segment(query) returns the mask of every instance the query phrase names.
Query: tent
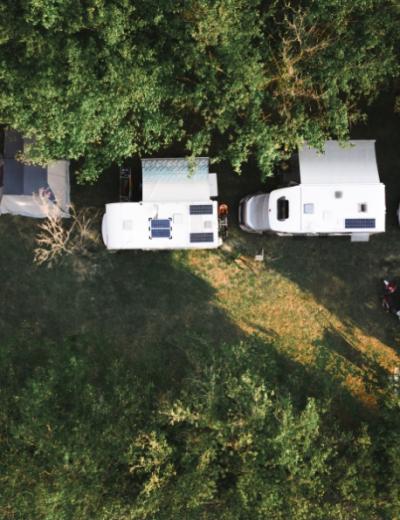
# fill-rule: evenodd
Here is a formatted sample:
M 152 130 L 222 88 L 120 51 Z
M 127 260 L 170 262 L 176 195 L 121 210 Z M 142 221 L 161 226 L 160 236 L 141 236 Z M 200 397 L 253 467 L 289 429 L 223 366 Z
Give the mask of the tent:
M 68 217 L 70 204 L 69 165 L 69 161 L 61 160 L 52 163 L 45 167 L 25 164 L 20 160 L 20 155 L 24 153 L 26 145 L 30 143 L 14 130 L 7 130 L 4 134 L 4 141 L 3 158 L 0 175 L 0 214 L 8 213 L 38 218 L 48 217 L 49 211 L 55 211 L 62 217 Z

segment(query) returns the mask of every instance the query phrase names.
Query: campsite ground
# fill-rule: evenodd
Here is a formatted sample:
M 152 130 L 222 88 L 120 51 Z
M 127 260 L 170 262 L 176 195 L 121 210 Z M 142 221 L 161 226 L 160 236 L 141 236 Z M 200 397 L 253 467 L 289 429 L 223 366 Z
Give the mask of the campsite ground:
M 186 344 L 194 335 L 203 339 L 205 345 L 217 346 L 221 341 L 230 341 L 255 333 L 269 345 L 271 338 L 287 362 L 304 368 L 305 382 L 318 393 L 318 374 L 329 374 L 335 387 L 371 407 L 394 367 L 400 364 L 399 350 L 400 324 L 380 309 L 379 280 L 386 275 L 400 275 L 400 231 L 396 223 L 395 212 L 400 195 L 400 181 L 398 175 L 400 160 L 399 134 L 400 120 L 383 99 L 371 110 L 370 125 L 356 129 L 353 137 L 376 138 L 380 174 L 387 186 L 388 210 L 388 231 L 383 235 L 373 237 L 369 243 L 352 244 L 348 238 L 287 238 L 247 235 L 232 225 L 229 242 L 218 251 L 162 252 L 120 252 L 112 256 L 102 248 L 87 258 L 70 258 L 62 264 L 51 268 L 33 265 L 34 238 L 39 227 L 36 221 L 4 215 L 0 220 L 1 247 L 0 252 L 0 339 L 17 336 L 22 342 L 35 338 L 53 338 L 100 335 L 118 348 L 129 349 L 134 360 L 145 359 L 148 370 L 154 358 L 170 369 L 165 373 L 180 375 L 187 361 L 183 353 Z M 235 212 L 239 197 L 261 187 L 256 171 L 251 168 L 241 177 L 234 176 L 222 164 L 220 179 L 220 193 Z M 75 187 L 74 199 L 78 205 L 101 206 L 117 197 L 117 176 L 110 170 L 95 187 Z M 254 256 L 263 247 L 265 255 L 263 263 L 255 261 Z

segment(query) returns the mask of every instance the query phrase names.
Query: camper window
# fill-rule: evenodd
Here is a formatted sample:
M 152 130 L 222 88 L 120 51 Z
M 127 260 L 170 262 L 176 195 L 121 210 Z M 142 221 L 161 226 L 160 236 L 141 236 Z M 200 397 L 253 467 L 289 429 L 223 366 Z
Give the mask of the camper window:
M 280 197 L 277 201 L 277 219 L 281 221 L 285 220 L 289 218 L 289 201 L 284 197 Z

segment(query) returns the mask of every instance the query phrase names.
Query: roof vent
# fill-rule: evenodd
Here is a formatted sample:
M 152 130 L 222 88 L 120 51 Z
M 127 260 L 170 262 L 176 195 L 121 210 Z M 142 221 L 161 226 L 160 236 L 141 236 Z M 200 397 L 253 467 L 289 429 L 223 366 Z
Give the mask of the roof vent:
M 341 191 L 335 191 L 334 194 L 335 198 L 338 199 L 342 198 L 343 192 Z

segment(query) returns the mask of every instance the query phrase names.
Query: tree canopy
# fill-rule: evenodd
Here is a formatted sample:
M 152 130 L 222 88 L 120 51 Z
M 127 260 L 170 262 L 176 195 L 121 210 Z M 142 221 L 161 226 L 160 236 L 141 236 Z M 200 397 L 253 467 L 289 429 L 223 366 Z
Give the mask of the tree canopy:
M 305 386 L 306 374 L 286 365 L 273 348 L 254 337 L 238 344 L 209 347 L 197 338 L 186 337 L 186 369 L 177 377 L 175 367 L 167 367 L 153 355 L 146 359 L 134 359 L 127 353 L 98 339 L 72 339 L 60 343 L 28 341 L 24 338 L 3 344 L 0 353 L 0 514 L 2 518 L 133 520 L 182 518 L 186 519 L 331 519 L 396 518 L 400 515 L 399 398 L 388 389 L 377 419 L 365 424 L 359 421 L 351 427 L 335 412 L 333 385 L 318 384 L 318 399 Z
M 375 97 L 381 88 L 399 73 L 398 57 L 400 9 L 397 2 L 390 0 L 299 0 L 187 0 L 183 1 L 169 0 L 91 0 L 84 2 L 77 0 L 4 0 L 0 6 L 0 123 L 9 125 L 37 141 L 30 153 L 31 160 L 43 162 L 56 158 L 81 159 L 80 180 L 93 181 L 112 162 L 121 162 L 132 154 L 149 155 L 177 142 L 187 154 L 210 154 L 217 159 L 228 159 L 237 172 L 250 155 L 254 155 L 263 173 L 269 174 L 273 163 L 305 140 L 317 145 L 330 136 L 344 140 L 348 135 L 349 125 L 360 117 L 362 105 Z

